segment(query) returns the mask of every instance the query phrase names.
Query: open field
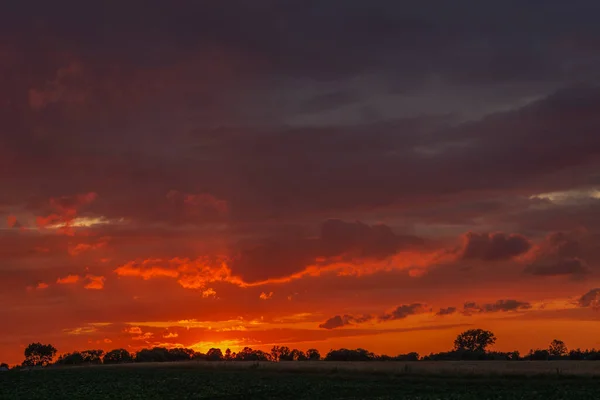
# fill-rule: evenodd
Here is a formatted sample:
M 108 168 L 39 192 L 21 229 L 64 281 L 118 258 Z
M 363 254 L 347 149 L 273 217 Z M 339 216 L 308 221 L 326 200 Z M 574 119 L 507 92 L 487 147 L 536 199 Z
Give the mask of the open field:
M 439 362 L 397 363 L 393 362 L 339 363 L 331 362 L 249 363 L 213 363 L 197 362 L 134 364 L 116 366 L 68 367 L 26 371 L 11 371 L 0 374 L 0 399 L 60 399 L 75 398 L 98 399 L 278 399 L 406 399 L 410 400 L 441 399 L 571 399 L 600 398 L 600 376 L 600 363 L 567 361 L 557 362 L 489 362 Z M 576 375 L 563 375 L 565 370 Z

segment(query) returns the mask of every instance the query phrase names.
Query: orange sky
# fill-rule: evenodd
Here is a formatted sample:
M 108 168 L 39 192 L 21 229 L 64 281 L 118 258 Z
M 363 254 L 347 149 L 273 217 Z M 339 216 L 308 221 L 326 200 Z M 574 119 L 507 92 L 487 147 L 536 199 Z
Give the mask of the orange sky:
M 50 342 L 61 351 L 183 345 L 204 351 L 213 346 L 270 349 L 274 344 L 302 348 L 362 347 L 378 353 L 429 352 L 449 349 L 459 331 L 470 328 L 492 329 L 499 338 L 494 349 L 527 351 L 561 338 L 570 347 L 599 347 L 600 269 L 600 102 L 598 46 L 588 38 L 600 33 L 591 2 L 551 4 L 540 19 L 538 7 L 508 2 L 447 8 L 374 1 L 367 6 L 330 0 L 314 2 L 185 2 L 173 9 L 147 1 L 143 10 L 134 4 L 72 2 L 67 9 L 42 1 L 35 10 L 17 1 L 0 18 L 0 310 L 0 362 L 20 363 L 27 343 Z
M 297 249 L 324 253 L 287 275 L 274 270 L 271 279 L 244 269 L 239 259 L 247 257 L 252 259 L 251 269 L 264 267 L 247 254 L 168 258 L 166 251 L 151 245 L 159 240 L 150 233 L 133 238 L 125 221 L 87 225 L 94 218 L 78 216 L 92 211 L 96 197 L 88 194 L 60 200 L 69 207 L 56 207 L 55 225 L 14 226 L 13 220 L 37 220 L 25 213 L 10 218 L 3 232 L 6 260 L 21 264 L 22 270 L 5 273 L 2 318 L 11 321 L 0 344 L 4 361 L 19 363 L 24 347 L 31 341 L 51 342 L 62 352 L 92 348 L 110 349 L 123 346 L 131 351 L 152 346 L 186 346 L 203 352 L 214 346 L 235 350 L 247 346 L 266 350 L 276 344 L 304 349 L 315 347 L 324 353 L 335 347 L 363 347 L 378 353 L 396 354 L 415 350 L 421 354 L 449 349 L 456 334 L 474 326 L 493 330 L 499 338 L 495 349 L 527 351 L 559 338 L 574 347 L 598 347 L 594 328 L 598 322 L 598 292 L 589 292 L 600 283 L 591 276 L 544 276 L 525 272 L 534 265 L 540 269 L 573 246 L 582 255 L 597 254 L 587 232 L 530 239 L 520 235 L 471 233 L 427 243 L 408 241 L 385 256 L 375 256 L 381 243 L 396 235 L 387 229 L 381 237 L 376 226 L 330 220 L 323 223 L 320 235 L 307 236 L 311 246 L 303 247 L 304 238 L 297 238 L 296 249 L 281 245 L 295 256 Z M 177 237 L 180 246 L 187 240 L 185 255 L 193 253 L 193 239 Z M 337 244 L 345 248 L 334 255 L 327 254 Z M 275 250 L 275 257 L 288 256 Z M 134 249 L 140 256 L 131 257 Z

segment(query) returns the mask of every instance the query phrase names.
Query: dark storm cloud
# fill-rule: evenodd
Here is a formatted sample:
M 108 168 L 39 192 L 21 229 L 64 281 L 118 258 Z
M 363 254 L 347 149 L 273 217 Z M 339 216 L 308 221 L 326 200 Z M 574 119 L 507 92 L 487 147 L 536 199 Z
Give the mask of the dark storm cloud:
M 545 3 L 543 10 L 533 4 L 511 1 L 485 5 L 473 0 L 461 0 L 450 5 L 442 1 L 428 1 L 407 5 L 388 0 L 373 1 L 366 4 L 361 1 L 346 1 L 342 7 L 336 0 L 319 1 L 274 1 L 214 3 L 179 1 L 176 6 L 166 7 L 159 1 L 134 1 L 117 6 L 107 3 L 91 6 L 75 1 L 66 1 L 50 4 L 41 1 L 33 2 L 40 13 L 31 20 L 29 2 L 12 4 L 5 14 L 4 29 L 13 32 L 20 29 L 33 45 L 38 34 L 45 33 L 50 41 L 57 38 L 87 55 L 112 53 L 148 65 L 159 65 L 165 62 L 162 55 L 173 56 L 207 42 L 215 42 L 224 47 L 243 49 L 260 58 L 275 71 L 286 75 L 331 78 L 375 68 L 391 71 L 401 68 L 398 74 L 408 81 L 428 73 L 440 72 L 455 80 L 537 79 L 563 75 L 582 64 L 592 51 L 594 43 L 585 39 L 598 30 L 592 15 L 599 9 L 592 1 L 555 2 Z M 571 55 L 571 65 L 556 55 L 565 54 Z M 28 31 L 21 26 L 28 21 Z
M 524 229 L 542 231 L 549 231 L 560 230 L 569 231 L 584 228 L 588 231 L 598 233 L 600 230 L 600 199 L 589 198 L 581 202 L 571 202 L 564 204 L 555 204 L 548 200 L 539 203 L 540 207 L 536 209 L 529 208 L 516 213 L 510 216 L 511 221 L 512 220 Z
M 35 2 L 38 12 L 34 17 L 23 3 L 14 3 L 2 17 L 2 30 L 10 40 L 0 49 L 7 60 L 0 78 L 1 92 L 13 94 L 0 109 L 5 128 L 0 143 L 3 154 L 0 176 L 11 191 L 0 191 L 0 201 L 13 204 L 30 197 L 43 198 L 93 191 L 101 195 L 95 210 L 102 215 L 163 222 L 164 196 L 172 190 L 212 196 L 230 205 L 229 222 L 266 218 L 283 219 L 314 212 L 362 209 L 398 203 L 413 205 L 440 202 L 441 196 L 511 190 L 530 191 L 572 185 L 573 175 L 551 178 L 552 173 L 582 166 L 576 180 L 590 180 L 590 172 L 584 167 L 600 154 L 598 109 L 600 98 L 598 87 L 582 85 L 542 98 L 558 86 L 571 86 L 572 78 L 592 82 L 598 61 L 590 38 L 598 28 L 591 16 L 597 4 L 585 1 L 547 4 L 544 9 L 516 2 L 482 6 L 479 2 L 462 0 L 459 7 L 439 1 L 408 6 L 389 1 L 339 3 L 335 1 L 202 3 L 183 1 L 171 9 L 158 2 L 86 5 L 73 1 L 57 3 Z M 420 97 L 436 99 L 441 92 L 453 99 L 457 88 L 474 98 L 485 83 L 502 84 L 508 94 L 482 94 L 481 104 L 503 95 L 505 111 L 475 122 L 456 124 L 461 115 L 448 115 L 447 104 L 409 112 L 407 118 L 389 118 Z M 341 125 L 358 112 L 354 109 L 321 126 L 302 122 L 303 113 L 321 113 L 354 105 L 373 110 L 377 118 Z M 523 108 L 515 103 L 523 94 L 542 96 L 538 102 Z M 506 89 L 533 82 L 542 84 L 534 92 Z M 378 95 L 400 95 L 405 103 L 378 99 Z M 362 87 L 356 82 L 376 75 L 376 79 Z M 202 224 L 207 220 L 199 218 L 191 223 Z M 44 176 L 35 173 L 43 166 Z
M 406 235 L 396 235 L 388 225 L 380 224 L 370 226 L 361 222 L 346 222 L 335 219 L 329 219 L 321 225 L 322 256 L 345 254 L 359 258 L 384 258 L 397 252 L 399 248 L 422 245 L 424 241 L 418 237 Z
M 528 239 L 521 235 L 513 234 L 508 235 L 503 233 L 486 234 L 488 233 L 481 234 L 469 232 L 465 236 L 466 242 L 461 257 L 466 260 L 471 259 L 476 259 L 486 261 L 493 261 L 506 260 L 527 252 L 531 248 L 531 244 Z
M 569 259 L 562 259 L 549 264 L 534 264 L 526 267 L 525 272 L 533 275 L 542 276 L 555 276 L 564 275 L 579 276 L 588 274 L 591 272 L 589 267 L 585 261 L 577 258 L 573 258 Z
M 540 276 L 570 276 L 574 278 L 581 278 L 592 272 L 588 260 L 596 261 L 599 255 L 597 251 L 598 238 L 593 235 L 581 233 L 552 232 L 541 242 L 535 251 L 535 260 L 525 268 L 524 272 L 530 274 Z
M 328 258 L 334 257 L 338 260 L 364 260 L 383 259 L 396 253 L 402 249 L 421 246 L 424 242 L 421 238 L 408 235 L 400 235 L 393 232 L 391 228 L 383 224 L 368 225 L 358 221 L 354 222 L 349 222 L 333 219 L 329 219 L 321 224 L 319 237 L 307 237 L 297 233 L 265 239 L 260 244 L 250 247 L 244 247 L 243 243 L 238 244 L 242 249 L 232 264 L 232 268 L 235 273 L 240 273 L 245 279 L 256 280 L 287 276 L 317 262 L 317 259 L 325 259 L 326 264 Z

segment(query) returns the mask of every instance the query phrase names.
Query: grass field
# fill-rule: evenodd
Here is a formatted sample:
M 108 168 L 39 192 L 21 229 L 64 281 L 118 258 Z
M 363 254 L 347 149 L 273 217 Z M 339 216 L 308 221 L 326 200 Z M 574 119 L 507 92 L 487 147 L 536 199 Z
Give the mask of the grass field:
M 161 363 L 63 368 L 49 368 L 41 370 L 4 372 L 0 374 L 0 399 L 222 399 L 405 399 L 409 400 L 440 399 L 504 399 L 587 399 L 600 398 L 600 370 L 596 362 L 567 362 L 486 362 L 380 363 L 376 362 L 358 363 L 300 362 L 271 364 L 241 363 Z

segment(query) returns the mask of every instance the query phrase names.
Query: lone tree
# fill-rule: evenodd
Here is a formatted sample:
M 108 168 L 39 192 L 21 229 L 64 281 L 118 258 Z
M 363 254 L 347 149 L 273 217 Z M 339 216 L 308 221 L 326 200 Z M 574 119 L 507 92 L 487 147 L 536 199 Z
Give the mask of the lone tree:
M 555 339 L 550 343 L 548 351 L 549 355 L 558 357 L 567 355 L 568 354 L 568 350 L 564 342 L 560 340 Z
M 24 352 L 25 358 L 23 365 L 26 366 L 45 366 L 51 363 L 53 358 L 57 354 L 57 349 L 50 344 L 43 344 L 36 342 L 28 345 Z
M 458 351 L 463 350 L 475 352 L 485 352 L 488 346 L 492 345 L 496 342 L 496 338 L 493 332 L 480 329 L 474 329 L 465 331 L 458 335 L 454 342 L 454 349 Z

